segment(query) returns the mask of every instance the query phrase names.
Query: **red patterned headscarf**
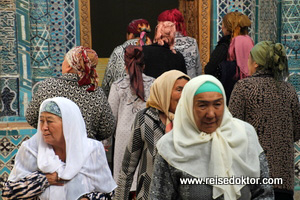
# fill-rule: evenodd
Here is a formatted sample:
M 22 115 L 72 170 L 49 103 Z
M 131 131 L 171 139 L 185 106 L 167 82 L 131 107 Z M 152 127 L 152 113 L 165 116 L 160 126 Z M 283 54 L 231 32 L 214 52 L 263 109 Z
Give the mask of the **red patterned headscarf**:
M 93 50 L 87 47 L 79 46 L 73 48 L 66 54 L 66 58 L 69 65 L 74 69 L 75 69 L 79 77 L 79 79 L 78 83 L 80 86 L 85 85 L 90 85 L 90 87 L 86 90 L 89 91 L 95 91 L 98 85 L 98 79 L 97 81 L 98 76 L 95 68 L 96 68 L 98 61 L 98 57 L 97 53 Z
M 130 45 L 126 47 L 125 52 L 125 65 L 129 75 L 130 79 L 131 88 L 132 88 L 137 96 L 144 101 L 145 96 L 144 94 L 144 90 L 143 79 L 142 75 L 144 64 L 144 55 L 142 51 L 142 47 L 140 46 L 136 46 Z
M 170 21 L 174 23 L 175 23 L 176 29 L 176 30 L 185 36 L 187 36 L 186 29 L 184 21 L 184 18 L 182 14 L 179 10 L 175 8 L 176 9 L 167 10 L 161 13 L 158 17 L 158 21 Z
M 174 23 L 169 21 L 164 21 L 166 22 L 159 22 L 157 26 L 156 27 L 156 31 L 154 39 L 154 42 L 156 42 L 160 45 L 163 46 L 166 42 L 169 46 L 171 51 L 176 54 L 176 52 L 174 49 L 175 36 L 176 30 L 175 25 Z
M 133 33 L 135 36 L 140 38 L 138 44 L 138 45 L 142 46 L 146 44 L 151 44 L 151 40 L 147 35 L 148 32 L 149 34 L 151 30 L 150 25 L 147 20 L 143 19 L 137 19 L 130 22 L 127 28 L 127 33 Z

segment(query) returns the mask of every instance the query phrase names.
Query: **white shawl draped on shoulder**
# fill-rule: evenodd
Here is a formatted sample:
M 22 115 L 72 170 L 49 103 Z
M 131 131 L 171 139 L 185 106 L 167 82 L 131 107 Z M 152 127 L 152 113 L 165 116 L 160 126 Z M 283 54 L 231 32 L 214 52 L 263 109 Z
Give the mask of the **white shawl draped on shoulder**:
M 15 165 L 8 179 L 12 181 L 17 181 L 38 170 L 44 173 L 50 173 L 57 172 L 59 178 L 66 180 L 63 186 L 49 186 L 40 196 L 40 200 L 47 199 L 52 200 L 63 199 L 67 200 L 72 199 L 76 199 L 83 194 L 95 191 L 96 192 L 108 193 L 114 190 L 116 186 L 107 163 L 105 152 L 102 143 L 92 139 L 87 138 L 86 127 L 80 111 L 77 105 L 68 99 L 60 97 L 55 97 L 57 98 L 48 99 L 43 102 L 41 106 L 47 101 L 54 101 L 60 108 L 62 116 L 63 129 L 66 145 L 66 163 L 62 162 L 54 152 L 51 146 L 47 144 L 43 141 L 42 134 L 40 130 L 40 122 L 38 125 L 37 133 L 30 139 L 22 143 L 15 160 Z

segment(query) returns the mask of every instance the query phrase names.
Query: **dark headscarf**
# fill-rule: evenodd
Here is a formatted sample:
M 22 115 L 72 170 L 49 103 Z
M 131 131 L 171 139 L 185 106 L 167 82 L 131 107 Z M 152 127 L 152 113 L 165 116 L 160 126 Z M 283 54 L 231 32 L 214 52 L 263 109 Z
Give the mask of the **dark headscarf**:
M 142 47 L 130 45 L 126 47 L 125 52 L 125 65 L 127 70 L 128 68 L 128 75 L 129 73 L 131 87 L 134 91 L 137 96 L 145 102 L 145 98 L 143 80 L 142 74 L 144 65 L 144 55 L 142 51 Z

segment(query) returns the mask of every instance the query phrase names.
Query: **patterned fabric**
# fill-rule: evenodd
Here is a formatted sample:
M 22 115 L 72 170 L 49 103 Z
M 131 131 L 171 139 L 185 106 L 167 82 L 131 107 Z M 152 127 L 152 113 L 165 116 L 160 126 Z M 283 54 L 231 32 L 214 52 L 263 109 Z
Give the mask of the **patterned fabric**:
M 229 108 L 233 116 L 248 122 L 255 127 L 261 144 L 268 160 L 270 171 L 270 177 L 274 178 L 283 177 L 283 185 L 274 185 L 275 190 L 283 190 L 292 193 L 294 188 L 294 148 L 293 143 L 300 139 L 300 107 L 295 90 L 291 84 L 284 82 L 277 82 L 269 74 L 257 71 L 253 76 L 239 81 L 236 84 L 231 96 L 229 104 Z
M 120 78 L 124 77 L 126 74 L 125 69 L 125 65 L 124 56 L 125 48 L 130 45 L 136 45 L 138 41 L 138 39 L 131 39 L 133 40 L 128 40 L 121 45 L 116 47 L 113 51 L 111 55 L 107 66 L 105 72 L 104 77 L 102 83 L 102 87 L 107 97 L 108 97 L 110 89 L 112 83 Z
M 175 36 L 176 32 L 175 24 L 173 22 L 167 21 L 163 21 L 165 22 L 159 22 L 156 28 L 155 36 L 153 42 L 156 43 L 161 46 L 164 46 L 164 44 L 168 44 L 169 47 L 172 52 L 176 54 L 176 52 L 174 49 Z
M 190 184 L 181 184 L 180 178 L 189 178 L 193 179 L 194 177 L 182 171 L 175 168 L 170 165 L 158 154 L 155 159 L 154 169 L 152 179 L 150 193 L 150 200 L 160 200 L 164 199 L 173 200 L 181 199 L 179 200 L 194 200 L 198 199 L 213 200 L 212 195 L 212 185 Z M 238 200 L 247 200 L 251 199 L 262 200 L 274 200 L 274 195 L 273 190 L 271 185 L 247 185 L 241 189 L 241 196 Z M 268 166 L 266 158 L 263 152 L 259 155 L 260 165 L 260 178 L 269 178 Z M 225 198 L 222 196 L 216 199 L 218 200 L 222 200 Z
M 5 183 L 5 184 L 2 191 L 2 197 L 9 199 L 21 199 L 34 198 L 38 199 L 37 195 L 38 196 L 42 193 L 43 193 L 46 188 L 50 186 L 49 182 L 44 174 L 38 171 L 36 171 L 24 178 L 16 182 L 9 181 Z
M 187 69 L 187 75 L 188 75 L 192 78 L 193 78 L 201 74 L 202 74 L 202 67 L 200 62 L 200 58 L 198 46 L 196 39 L 192 38 L 193 37 L 184 36 L 180 33 L 176 31 L 175 42 L 175 50 L 181 53 L 183 56 L 185 60 L 185 64 Z
M 97 88 L 98 84 L 96 68 L 98 61 L 98 57 L 97 53 L 93 50 L 89 48 L 81 46 L 77 46 L 79 47 L 75 47 L 68 51 L 65 57 L 69 65 L 74 69 L 75 69 L 79 77 L 78 83 L 80 86 L 85 85 L 90 85 L 90 87 L 86 90 L 89 91 L 93 91 Z
M 88 134 L 88 137 L 99 140 L 103 140 L 111 136 L 115 129 L 115 120 L 114 118 L 106 97 L 101 88 L 97 88 L 94 92 L 89 92 L 85 90 L 90 86 L 79 86 L 77 82 L 78 78 L 77 74 L 68 73 L 63 75 L 59 78 L 50 78 L 43 81 L 39 83 L 39 87 L 37 91 L 29 105 L 26 112 L 26 118 L 29 124 L 36 128 L 37 128 L 38 117 L 40 104 L 47 98 L 58 97 L 65 97 L 71 100 L 76 103 L 79 107 L 85 121 Z
M 157 151 L 155 147 L 157 142 L 163 135 L 165 131 L 165 125 L 160 121 L 159 114 L 159 110 L 149 107 L 137 113 L 134 123 L 131 137 L 129 143 L 126 148 L 125 154 L 123 159 L 121 172 L 118 181 L 118 187 L 116 191 L 116 195 L 115 199 L 122 199 L 127 200 L 129 196 L 130 189 L 132 182 L 134 173 L 137 169 L 139 163 L 137 187 L 136 191 L 137 193 L 137 199 L 142 200 L 148 200 L 150 186 L 153 169 L 154 159 L 157 153 Z
M 110 193 L 104 193 L 94 192 L 87 194 L 84 195 L 77 199 L 80 200 L 82 198 L 88 198 L 90 200 L 112 200 L 114 195 L 114 191 Z
M 38 171 L 36 171 L 24 178 L 17 182 L 12 182 L 10 181 L 6 182 L 6 183 L 2 191 L 2 196 L 4 200 L 7 198 L 8 199 L 25 199 L 36 200 L 40 199 L 38 197 L 46 188 L 50 186 L 49 182 L 44 174 Z M 114 190 L 113 192 L 109 193 L 92 192 L 81 196 L 78 200 L 84 197 L 88 198 L 91 200 L 110 200 L 112 199 L 114 195 Z
M 55 102 L 51 101 L 51 102 L 46 103 L 48 104 L 44 104 L 40 111 L 41 113 L 44 112 L 48 112 L 58 116 L 61 117 L 61 112 L 58 106 Z
M 114 157 L 114 171 L 113 169 L 114 178 L 117 182 L 119 175 L 125 150 L 130 138 L 132 124 L 133 124 L 135 117 L 138 112 L 146 107 L 146 103 L 136 96 L 132 90 L 131 91 L 129 76 L 125 76 L 112 84 L 109 96 L 108 101 L 112 109 L 114 115 L 117 121 L 117 125 L 115 134 Z M 150 91 L 150 88 L 154 80 L 154 79 L 143 74 L 144 89 L 145 95 L 145 99 L 148 99 Z M 132 190 L 136 189 L 136 175 L 132 186 Z

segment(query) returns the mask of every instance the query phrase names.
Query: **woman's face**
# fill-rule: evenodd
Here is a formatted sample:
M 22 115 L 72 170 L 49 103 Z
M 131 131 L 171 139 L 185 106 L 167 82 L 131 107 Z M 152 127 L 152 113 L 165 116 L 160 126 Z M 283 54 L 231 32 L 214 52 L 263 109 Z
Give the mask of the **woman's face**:
M 217 92 L 203 92 L 205 93 L 201 93 L 194 96 L 193 105 L 193 113 L 195 122 L 199 130 L 201 131 L 209 134 L 214 132 L 221 124 L 224 112 L 224 102 L 223 95 Z
M 63 134 L 62 119 L 58 116 L 48 112 L 42 112 L 40 116 L 40 128 L 42 132 L 42 135 L 45 142 L 46 143 L 53 146 L 57 146 L 65 142 L 64 136 Z
M 223 22 L 222 23 L 222 31 L 224 35 L 224 36 L 229 35 L 230 35 L 230 33 L 225 26 Z
M 248 60 L 248 66 L 249 76 L 253 75 L 256 71 L 258 66 L 258 64 L 252 59 L 251 55 L 249 55 Z
M 189 81 L 183 78 L 179 79 L 177 79 L 173 87 L 171 97 L 169 111 L 173 113 L 175 113 L 176 108 L 179 100 L 181 96 L 182 91 L 185 85 L 185 84 Z

